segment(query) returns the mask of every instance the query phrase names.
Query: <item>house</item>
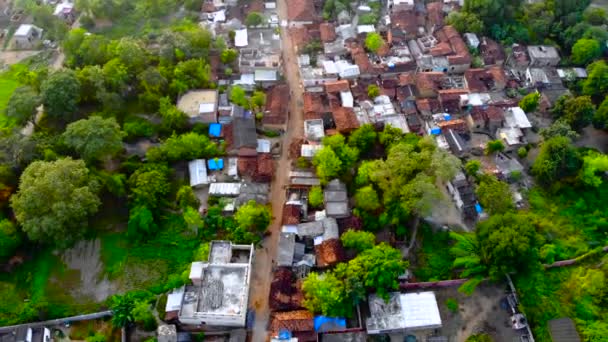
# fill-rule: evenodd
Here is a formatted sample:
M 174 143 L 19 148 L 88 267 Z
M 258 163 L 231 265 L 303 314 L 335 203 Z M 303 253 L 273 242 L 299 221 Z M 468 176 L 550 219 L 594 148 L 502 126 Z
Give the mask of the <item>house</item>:
M 477 130 L 482 129 L 491 132 L 495 132 L 498 128 L 502 127 L 504 120 L 504 109 L 498 106 L 489 105 L 491 106 L 477 106 L 472 108 L 468 117 L 467 118 L 471 130 Z
M 431 2 L 426 5 L 427 17 L 427 30 L 430 34 L 437 30 L 442 28 L 444 24 L 443 11 L 443 2 L 439 1 L 435 2 Z
M 477 211 L 475 207 L 477 201 L 473 186 L 467 179 L 463 172 L 458 172 L 454 178 L 446 184 L 448 191 L 452 197 L 457 208 L 461 213 L 465 220 L 473 220 L 477 218 Z
M 258 144 L 254 118 L 250 117 L 248 118 L 234 118 L 232 123 L 226 126 L 226 150 L 229 155 L 238 155 L 239 157 L 256 156 L 257 154 L 257 148 Z
M 571 318 L 563 317 L 564 318 L 553 319 L 548 322 L 549 334 L 553 342 L 580 342 L 581 340 L 574 323 Z
M 505 122 L 503 127 L 498 129 L 496 133 L 496 137 L 505 143 L 505 151 L 510 152 L 526 144 L 525 135 L 526 130 L 532 127 L 524 111 L 518 107 L 512 107 L 505 110 Z
M 177 330 L 175 325 L 173 324 L 163 324 L 158 326 L 157 331 L 157 336 L 156 340 L 159 342 L 178 342 L 177 335 Z
M 311 120 L 305 120 L 304 124 L 304 128 L 305 134 L 306 139 L 319 142 L 325 135 L 323 121 L 322 119 L 315 119 Z
M 483 37 L 480 43 L 479 47 L 479 51 L 482 58 L 486 66 L 493 65 L 503 65 L 505 61 L 506 57 L 505 53 L 501 45 L 495 41 L 487 37 Z
M 21 24 L 15 32 L 13 36 L 14 40 L 15 47 L 18 49 L 30 49 L 34 47 L 40 40 L 42 36 L 43 30 L 36 26 L 29 24 Z
M 464 36 L 464 38 L 467 44 L 470 48 L 476 49 L 479 47 L 480 43 L 479 39 L 475 33 L 465 33 Z
M 334 179 L 328 183 L 324 190 L 324 200 L 325 206 L 327 217 L 340 218 L 348 217 L 350 213 L 348 205 L 348 198 L 347 194 L 346 185 L 338 180 Z
M 209 184 L 209 180 L 207 174 L 207 168 L 204 159 L 196 159 L 198 160 L 193 160 L 188 163 L 190 178 L 190 187 L 196 187 Z
M 368 301 L 370 312 L 370 317 L 365 321 L 368 335 L 373 335 L 391 333 L 400 333 L 411 332 L 421 330 L 430 330 L 442 327 L 442 322 L 434 292 L 430 292 L 407 293 L 402 293 L 394 292 L 389 294 L 388 301 L 374 294 L 369 296 Z
M 255 83 L 265 89 L 266 89 L 274 85 L 279 81 L 278 76 L 278 71 L 273 68 L 256 68 L 254 71 L 254 79 Z
M 495 66 L 485 69 L 470 69 L 464 72 L 464 76 L 466 87 L 472 92 L 479 92 L 502 91 L 506 87 L 507 79 L 504 70 L 499 66 Z
M 545 67 L 550 66 L 554 67 L 558 65 L 560 61 L 560 56 L 557 48 L 551 46 L 543 45 L 531 45 L 527 47 L 527 51 L 530 59 L 530 67 Z
M 271 337 L 278 338 L 280 332 L 284 331 L 288 332 L 299 341 L 305 342 L 310 341 L 317 341 L 317 336 L 314 330 L 313 314 L 306 310 L 296 310 L 298 311 L 275 312 L 271 314 L 269 331 L 270 330 Z
M 539 68 L 533 68 L 531 67 L 526 69 L 526 84 L 532 88 L 536 88 L 541 90 L 548 89 L 564 89 L 563 82 L 556 68 L 551 67 Z
M 261 122 L 265 125 L 285 125 L 287 121 L 289 110 L 289 87 L 283 83 L 282 85 L 278 85 L 270 89 L 267 94 L 268 94 L 264 114 Z
M 320 38 L 323 43 L 329 43 L 335 41 L 337 36 L 334 24 L 325 22 L 320 24 L 319 27 L 320 34 Z
M 350 86 L 348 80 L 338 80 L 340 81 L 327 82 L 324 84 L 325 90 L 328 93 L 337 93 L 341 92 L 350 91 Z
M 404 11 L 412 10 L 414 7 L 414 0 L 388 0 L 387 4 L 388 10 L 390 13 L 394 13 Z
M 73 3 L 69 1 L 64 1 L 57 4 L 54 10 L 53 15 L 69 23 L 72 23 L 76 19 L 76 15 L 74 7 L 74 3 Z
M 52 341 L 51 336 L 51 332 L 49 328 L 43 327 L 19 327 L 19 328 L 12 330 L 5 331 L 4 333 L 0 333 L 0 342 L 48 342 Z
M 341 242 L 339 238 L 331 238 L 333 239 L 323 240 L 319 245 L 315 245 L 315 249 L 316 261 L 318 267 L 326 267 L 334 265 L 340 262 L 345 261 L 345 252 Z
M 186 285 L 180 306 L 178 317 L 180 324 L 197 326 L 201 325 L 223 327 L 244 327 L 246 320 L 248 309 L 249 288 L 251 275 L 251 269 L 254 253 L 254 245 L 237 245 L 227 241 L 211 241 L 208 261 L 202 262 L 193 262 L 189 277 L 193 285 Z
M 468 153 L 470 150 L 469 146 L 465 140 L 464 140 L 460 134 L 452 129 L 447 129 L 446 131 L 442 132 L 445 139 L 452 153 L 457 156 L 461 157 Z
M 277 257 L 277 266 L 282 267 L 290 267 L 293 265 L 294 255 L 296 240 L 295 241 L 296 234 L 292 233 L 281 232 L 279 236 L 278 248 Z
M 288 311 L 301 309 L 302 307 L 301 303 L 303 299 L 303 294 L 301 288 L 301 281 L 298 281 L 295 273 L 291 269 L 292 264 L 287 267 L 279 267 L 274 273 L 270 287 L 269 304 L 270 309 L 274 311 Z M 278 249 L 282 249 L 280 245 Z M 284 234 L 291 234 L 289 233 L 281 233 Z
M 313 1 L 289 0 L 287 2 L 287 17 L 290 26 L 300 26 L 313 24 L 317 16 L 316 13 Z
M 468 90 L 462 89 L 448 89 L 444 90 L 438 90 L 438 99 L 441 106 L 444 112 L 451 113 L 456 113 L 460 112 L 461 104 L 461 95 L 468 94 Z
M 449 71 L 453 73 L 462 73 L 468 69 L 469 69 L 472 59 L 470 54 L 468 48 L 460 35 L 457 31 L 453 26 L 445 26 L 443 29 L 443 33 L 444 33 L 452 48 L 453 54 L 447 56 L 449 67 Z
M 390 16 L 391 28 L 391 32 L 394 38 L 399 38 L 399 40 L 404 40 L 413 39 L 417 36 L 419 27 L 424 27 L 425 21 L 423 16 L 419 15 L 412 10 L 407 11 L 403 11 L 396 13 L 392 13 Z
M 511 47 L 512 52 L 508 57 L 507 63 L 511 66 L 515 68 L 527 68 L 530 64 L 530 59 L 528 55 L 528 51 L 526 47 L 522 45 L 517 44 L 513 44 Z
M 445 74 L 442 72 L 421 72 L 414 75 L 417 92 L 417 98 L 433 98 L 437 97 L 437 92 L 440 88 L 445 78 Z
M 359 127 L 359 123 L 357 117 L 354 112 L 353 108 L 339 107 L 333 111 L 333 117 L 335 124 L 336 128 L 339 132 L 343 134 L 347 134 L 351 132 Z
M 199 122 L 204 123 L 213 123 L 217 122 L 218 98 L 218 90 L 192 90 L 181 96 L 178 101 L 177 107 L 189 117 L 190 122 L 195 123 Z

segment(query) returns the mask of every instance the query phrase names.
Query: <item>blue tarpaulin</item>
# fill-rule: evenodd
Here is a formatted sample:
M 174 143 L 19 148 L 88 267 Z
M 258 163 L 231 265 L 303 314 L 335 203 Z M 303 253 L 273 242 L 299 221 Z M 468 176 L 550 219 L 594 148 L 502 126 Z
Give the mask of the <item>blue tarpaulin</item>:
M 476 205 L 475 203 L 475 208 L 477 212 L 478 213 L 482 213 L 483 211 L 483 210 L 479 203 L 477 203 Z
M 433 127 L 435 128 L 431 128 L 430 133 L 430 134 L 434 135 L 438 135 L 441 134 L 441 129 L 438 127 Z
M 209 126 L 209 135 L 212 137 L 220 137 L 221 133 L 221 129 L 222 125 L 218 123 L 211 123 Z
M 281 329 L 278 334 L 278 339 L 281 340 L 287 340 L 287 341 L 291 340 L 291 338 L 292 336 L 290 331 L 283 329 Z
M 346 319 L 344 318 L 329 317 L 323 316 L 316 316 L 314 319 L 314 326 L 315 332 L 341 331 L 346 329 Z
M 444 116 L 444 120 L 448 121 L 451 120 L 451 115 L 448 113 L 444 113 L 443 116 Z
M 209 159 L 208 162 L 208 166 L 209 170 L 222 170 L 224 167 L 224 163 L 223 159 L 215 158 L 213 159 Z

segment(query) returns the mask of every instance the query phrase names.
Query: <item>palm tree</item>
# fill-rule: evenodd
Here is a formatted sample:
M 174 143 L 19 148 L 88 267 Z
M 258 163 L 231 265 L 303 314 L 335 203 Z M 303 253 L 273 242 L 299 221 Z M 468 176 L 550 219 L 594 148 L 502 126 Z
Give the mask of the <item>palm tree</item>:
M 456 257 L 453 264 L 453 268 L 457 268 L 462 269 L 461 276 L 470 278 L 459 288 L 459 291 L 469 295 L 473 292 L 479 283 L 487 276 L 488 272 L 487 262 L 482 257 L 480 246 L 475 233 L 464 233 L 460 234 L 451 232 L 450 237 L 457 242 L 455 244 L 450 250 L 451 254 Z

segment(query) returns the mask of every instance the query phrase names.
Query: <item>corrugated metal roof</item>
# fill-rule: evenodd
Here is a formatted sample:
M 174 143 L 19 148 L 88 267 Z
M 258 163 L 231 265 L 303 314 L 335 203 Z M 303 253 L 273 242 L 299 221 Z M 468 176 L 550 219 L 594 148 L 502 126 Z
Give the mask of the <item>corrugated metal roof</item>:
M 270 153 L 271 148 L 271 144 L 269 140 L 263 139 L 257 139 L 257 152 L 260 153 Z
M 207 171 L 204 159 L 198 159 L 196 160 L 190 161 L 188 165 L 189 169 L 190 179 L 190 185 L 194 187 L 200 185 L 207 184 L 209 183 L 207 173 Z
M 211 183 L 209 190 L 209 194 L 212 195 L 236 196 L 240 194 L 241 183 Z

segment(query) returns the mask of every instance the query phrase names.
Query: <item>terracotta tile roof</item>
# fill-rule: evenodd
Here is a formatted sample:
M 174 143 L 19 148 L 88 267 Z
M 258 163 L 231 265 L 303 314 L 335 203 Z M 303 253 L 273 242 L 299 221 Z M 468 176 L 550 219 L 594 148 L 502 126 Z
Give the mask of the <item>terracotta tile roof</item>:
M 505 61 L 506 57 L 505 53 L 501 45 L 495 41 L 487 37 L 483 37 L 480 43 L 479 50 L 485 64 L 487 65 L 503 63 Z
M 417 100 L 416 101 L 416 107 L 417 107 L 419 111 L 428 111 L 434 113 L 436 113 L 439 109 L 439 101 L 435 99 L 419 99 Z
M 358 128 L 359 124 L 358 120 L 352 108 L 341 107 L 333 111 L 333 115 L 336 128 L 340 133 L 348 133 Z
M 414 85 L 415 83 L 414 73 L 412 72 L 407 72 L 399 75 L 398 82 L 399 85 L 401 86 L 410 85 Z
M 462 132 L 466 132 L 467 130 L 467 125 L 465 121 L 461 119 L 453 119 L 451 120 L 438 122 L 437 125 L 442 131 L 446 131 L 449 129 L 453 129 L 451 130 Z
M 256 172 L 253 177 L 254 181 L 263 183 L 267 182 L 271 182 L 274 174 L 274 164 L 271 153 L 259 153 L 257 157 L 257 168 Z
M 420 72 L 415 75 L 415 80 L 416 86 L 420 92 L 431 91 L 437 91 L 440 87 L 442 83 L 445 78 L 445 74 L 441 72 Z
M 429 53 L 433 56 L 435 57 L 440 56 L 444 56 L 449 54 L 452 53 L 452 49 L 451 45 L 447 42 L 441 42 L 437 44 L 437 45 L 430 49 Z
M 449 42 L 452 48 L 454 55 L 448 56 L 448 63 L 452 65 L 459 64 L 471 64 L 471 56 L 467 46 L 460 35 L 454 27 L 448 25 L 448 26 L 443 27 L 442 31 Z M 441 41 L 445 41 L 441 35 L 442 34 L 436 34 L 436 38 Z
M 206 1 L 202 4 L 201 9 L 201 11 L 207 13 L 216 11 L 216 8 L 212 1 Z
M 339 227 L 341 231 L 342 232 L 343 232 L 349 229 L 359 230 L 363 228 L 363 223 L 361 219 L 359 217 L 355 216 L 348 216 L 350 217 L 342 218 L 338 218 L 337 221 Z
M 388 43 L 386 41 L 379 49 L 375 54 L 381 57 L 387 57 L 390 52 L 390 47 Z
M 361 46 L 357 44 L 351 44 L 351 54 L 353 59 L 355 63 L 359 68 L 361 73 L 367 73 L 371 71 L 372 67 L 371 63 L 367 54 Z
M 430 24 L 435 30 L 439 29 L 444 25 L 443 12 L 443 2 L 433 2 L 426 5 L 427 11 L 427 18 Z
M 293 332 L 309 332 L 314 330 L 313 314 L 306 310 L 295 310 L 297 311 L 277 312 L 271 314 L 270 330 L 273 336 L 276 336 L 280 330 L 284 329 Z
M 239 157 L 237 161 L 237 167 L 239 175 L 244 176 L 253 177 L 255 174 L 257 170 L 258 165 L 257 164 L 257 157 L 255 156 L 250 156 L 248 157 Z
M 314 2 L 309 0 L 305 1 L 299 0 L 287 0 L 287 14 L 288 20 L 293 21 L 314 21 L 316 17 L 316 14 L 314 6 Z
M 267 98 L 265 112 L 262 121 L 265 124 L 285 124 L 287 120 L 288 113 L 289 95 L 289 86 L 282 84 L 284 85 L 277 85 L 267 92 L 268 96 Z
M 341 241 L 338 239 L 330 239 L 324 241 L 319 245 L 315 246 L 316 262 L 318 267 L 323 267 L 330 266 L 336 264 L 345 260 L 345 255 L 343 247 Z
M 500 85 L 501 91 L 506 86 L 507 82 L 507 76 L 502 66 L 493 66 L 487 69 L 487 71 L 492 75 L 495 85 Z
M 410 10 L 408 11 L 401 11 L 394 13 L 390 16 L 392 28 L 405 31 L 408 36 L 414 36 L 417 34 L 418 26 L 424 26 L 424 17 L 420 18 L 414 11 Z M 419 24 L 422 18 L 422 25 Z
M 488 106 L 486 107 L 473 107 L 471 110 L 471 118 L 476 122 L 481 122 L 485 123 L 487 121 L 496 122 L 504 120 L 504 109 L 500 107 L 496 106 Z
M 319 117 L 320 119 L 321 114 L 325 111 L 325 107 L 322 100 L 321 95 L 308 92 L 305 92 L 303 100 L 303 108 L 305 116 L 310 117 Z
M 348 80 L 338 80 L 340 81 L 326 82 L 325 85 L 325 91 L 328 93 L 333 93 L 350 90 L 350 86 Z
M 506 84 L 506 75 L 502 67 L 499 66 L 495 66 L 487 69 L 470 69 L 465 72 L 464 76 L 468 87 L 471 91 L 478 92 L 485 92 L 493 90 L 503 90 Z
M 263 13 L 265 8 L 263 0 L 253 0 L 249 1 L 247 6 L 245 10 L 246 15 L 253 12 L 262 13 Z
M 285 204 L 283 208 L 282 223 L 284 225 L 292 225 L 300 223 L 300 209 L 301 207 L 297 205 Z
M 270 289 L 269 300 L 269 305 L 272 311 L 296 310 L 301 308 L 301 304 L 303 297 L 301 289 L 301 283 L 296 281 L 295 274 L 289 268 L 281 267 L 274 274 Z
M 330 23 L 321 23 L 319 27 L 321 41 L 326 42 L 331 42 L 335 41 L 336 37 L 335 27 L 334 24 Z

